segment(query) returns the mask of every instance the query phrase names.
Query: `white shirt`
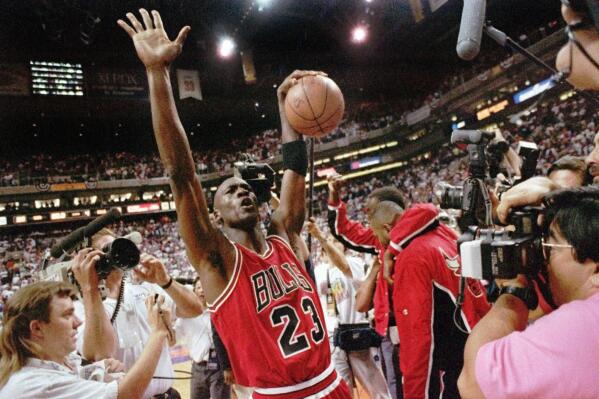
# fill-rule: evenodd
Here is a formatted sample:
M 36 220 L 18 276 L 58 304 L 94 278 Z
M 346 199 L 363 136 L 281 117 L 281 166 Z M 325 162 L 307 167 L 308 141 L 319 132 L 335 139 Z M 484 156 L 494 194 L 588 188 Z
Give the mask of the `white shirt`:
M 200 315 L 194 318 L 178 318 L 175 324 L 175 329 L 177 334 L 177 338 L 183 342 L 187 347 L 191 357 L 194 362 L 208 361 L 211 347 L 213 347 L 212 331 L 211 329 L 210 314 L 206 311 Z
M 81 367 L 81 358 L 74 353 L 68 356 L 67 361 L 71 369 L 52 361 L 41 360 L 36 358 L 29 358 L 25 366 L 11 376 L 6 384 L 0 391 L 0 399 L 37 399 L 41 398 L 48 399 L 116 399 L 118 394 L 118 385 L 117 381 L 106 382 L 84 379 L 83 376 L 89 376 L 90 366 Z M 94 363 L 91 368 L 103 368 L 100 364 Z M 94 374 L 89 377 L 94 378 Z
M 175 314 L 174 303 L 166 293 L 158 286 L 145 282 L 138 285 L 134 285 L 127 281 L 124 291 L 124 297 L 117 317 L 114 323 L 117 341 L 117 350 L 114 357 L 125 365 L 126 370 L 129 370 L 140 356 L 151 333 L 151 328 L 148 322 L 148 317 L 145 300 L 149 296 L 157 293 L 165 296 L 164 308 L 171 308 L 171 314 Z M 167 344 L 165 343 L 153 376 L 173 377 L 174 373 L 169 351 Z M 152 379 L 142 398 L 149 398 L 155 395 L 162 394 L 172 386 L 173 379 Z M 75 314 L 82 320 L 83 325 L 78 328 L 77 345 L 77 350 L 82 353 L 85 324 L 85 315 L 83 305 L 80 301 L 75 301 Z M 110 298 L 106 298 L 103 303 L 108 317 L 112 316 L 117 300 Z
M 325 315 L 325 321 L 330 336 L 338 324 L 345 324 L 364 323 L 369 322 L 364 313 L 356 312 L 356 301 L 355 297 L 358 288 L 365 278 L 364 269 L 364 262 L 359 258 L 348 256 L 347 259 L 352 275 L 351 277 L 340 271 L 337 267 L 324 263 L 318 264 L 315 268 L 315 275 L 316 283 Z M 335 299 L 338 315 L 332 314 L 327 309 L 327 293 L 328 289 L 327 274 L 331 289 Z

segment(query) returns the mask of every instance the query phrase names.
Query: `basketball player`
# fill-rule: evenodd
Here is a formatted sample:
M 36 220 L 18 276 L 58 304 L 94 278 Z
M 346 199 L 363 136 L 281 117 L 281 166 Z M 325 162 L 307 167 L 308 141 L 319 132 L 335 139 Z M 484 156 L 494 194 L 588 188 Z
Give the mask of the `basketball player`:
M 180 232 L 185 243 L 190 261 L 198 272 L 212 316 L 212 321 L 227 348 L 234 374 L 241 385 L 256 387 L 253 398 L 351 398 L 347 386 L 336 373 L 331 363 L 329 345 L 317 292 L 302 266 L 304 261 L 295 251 L 304 219 L 305 193 L 305 176 L 307 169 L 306 145 L 289 124 L 284 112 L 285 95 L 298 78 L 318 72 L 296 71 L 284 80 L 277 91 L 281 122 L 284 171 L 279 208 L 273 213 L 268 237 L 261 233 L 257 200 L 248 183 L 238 178 L 228 178 L 217 189 L 214 200 L 214 212 L 222 227 L 221 231 L 213 227 L 199 178 L 196 174 L 189 144 L 177 113 L 170 83 L 169 66 L 177 57 L 190 30 L 188 26 L 182 28 L 174 42 L 166 36 L 159 12 L 140 9 L 143 24 L 131 13 L 126 14 L 130 24 L 119 19 L 118 23 L 132 38 L 138 56 L 146 68 L 149 84 L 153 126 L 162 162 L 169 173 L 171 188 L 175 199 Z

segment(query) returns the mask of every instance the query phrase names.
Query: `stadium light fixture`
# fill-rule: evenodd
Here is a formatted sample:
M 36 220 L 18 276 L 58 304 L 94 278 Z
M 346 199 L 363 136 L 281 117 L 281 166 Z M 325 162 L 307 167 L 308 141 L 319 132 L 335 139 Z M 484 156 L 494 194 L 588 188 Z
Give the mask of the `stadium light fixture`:
M 368 34 L 367 28 L 365 26 L 361 25 L 356 27 L 355 27 L 352 32 L 352 41 L 355 43 L 362 43 L 366 41 Z
M 223 58 L 229 58 L 233 53 L 236 46 L 234 41 L 230 38 L 226 37 L 222 39 L 221 40 L 218 47 L 218 51 L 219 55 Z

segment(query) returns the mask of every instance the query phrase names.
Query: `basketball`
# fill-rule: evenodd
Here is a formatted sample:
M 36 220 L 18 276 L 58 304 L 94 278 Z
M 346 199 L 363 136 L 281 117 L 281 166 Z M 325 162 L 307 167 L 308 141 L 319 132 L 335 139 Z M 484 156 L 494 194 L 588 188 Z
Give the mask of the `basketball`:
M 337 127 L 344 114 L 345 104 L 343 94 L 335 82 L 331 79 L 327 77 L 319 75 L 313 76 L 303 76 L 288 92 L 285 101 L 285 112 L 288 120 L 293 129 L 304 135 L 318 137 L 323 136 L 329 133 Z

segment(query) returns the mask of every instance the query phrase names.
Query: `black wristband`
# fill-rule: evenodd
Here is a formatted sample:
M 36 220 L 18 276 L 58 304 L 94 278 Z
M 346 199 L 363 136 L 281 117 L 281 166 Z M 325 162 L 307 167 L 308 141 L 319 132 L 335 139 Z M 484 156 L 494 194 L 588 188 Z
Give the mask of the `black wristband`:
M 302 140 L 291 141 L 282 145 L 283 168 L 292 170 L 297 173 L 303 176 L 307 175 L 308 163 L 308 159 L 306 147 L 306 143 Z
M 172 284 L 173 283 L 173 279 L 172 276 L 169 276 L 169 280 L 165 285 L 161 285 L 161 288 L 165 290 L 169 288 Z
M 514 296 L 524 302 L 529 310 L 533 310 L 537 308 L 538 304 L 538 298 L 535 290 L 531 287 L 525 288 L 507 285 L 502 287 L 499 292 L 499 296 L 505 294 L 509 294 Z

